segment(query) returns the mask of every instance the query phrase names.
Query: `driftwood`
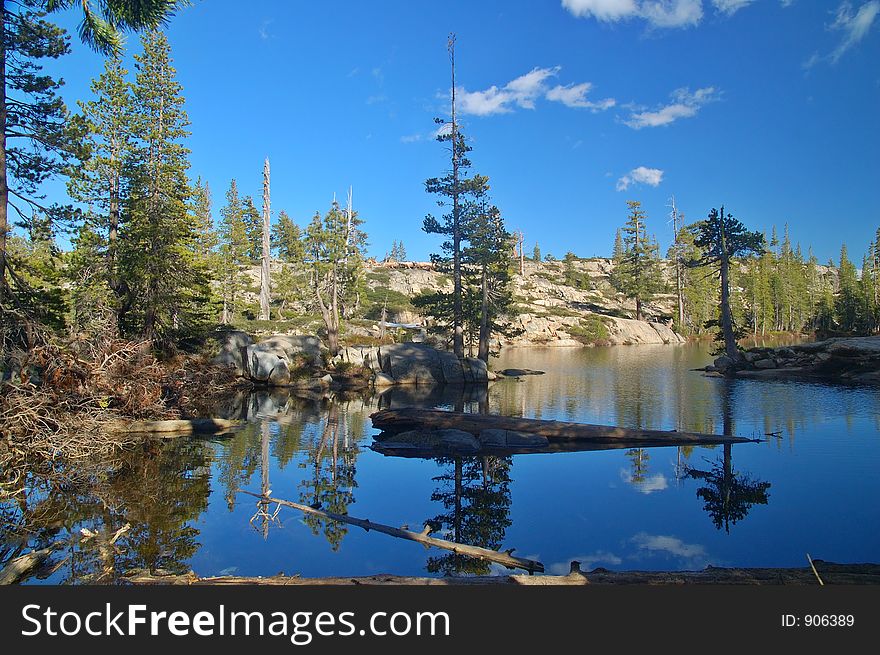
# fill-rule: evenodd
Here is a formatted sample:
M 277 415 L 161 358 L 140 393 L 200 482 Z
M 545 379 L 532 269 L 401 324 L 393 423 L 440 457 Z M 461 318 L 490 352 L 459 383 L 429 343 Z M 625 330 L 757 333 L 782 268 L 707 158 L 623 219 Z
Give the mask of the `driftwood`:
M 400 576 L 382 574 L 362 577 L 304 578 L 297 576 L 245 577 L 227 576 L 202 578 L 193 573 L 182 575 L 157 575 L 146 572 L 135 572 L 125 580 L 131 584 L 209 585 L 356 585 L 424 586 L 473 585 L 528 585 L 533 586 L 594 585 L 801 585 L 817 586 L 818 582 L 811 568 L 726 568 L 708 567 L 701 571 L 681 571 L 663 572 L 629 571 L 616 572 L 600 569 L 584 573 L 580 571 L 577 562 L 572 562 L 572 572 L 567 575 L 516 575 L 494 576 L 442 577 L 437 578 Z M 880 564 L 842 564 L 813 560 L 826 584 L 843 585 L 880 585 Z
M 53 553 L 61 547 L 58 543 L 55 545 L 45 548 L 28 552 L 9 561 L 5 567 L 0 572 L 0 585 L 6 585 L 15 584 L 26 578 L 42 565 Z
M 430 530 L 427 525 L 421 533 L 372 522 L 366 519 L 361 519 L 342 514 L 321 510 L 310 506 L 258 494 L 240 489 L 237 491 L 255 497 L 266 503 L 272 503 L 293 508 L 323 518 L 353 525 L 368 531 L 372 530 L 399 538 L 417 542 L 427 547 L 435 547 L 451 551 L 458 554 L 499 563 L 509 568 L 518 568 L 533 572 L 544 572 L 544 565 L 538 561 L 512 556 L 512 550 L 504 552 L 453 542 L 429 536 Z
M 188 420 L 180 419 L 168 420 L 128 422 L 120 421 L 113 422 L 110 426 L 111 431 L 118 432 L 153 434 L 159 434 L 172 433 L 177 435 L 218 433 L 228 431 L 240 425 L 241 421 L 216 418 L 201 418 Z
M 686 432 L 637 429 L 547 420 L 413 408 L 384 409 L 371 414 L 373 426 L 391 434 L 416 429 L 456 429 L 475 434 L 487 429 L 497 429 L 542 435 L 552 442 L 571 441 L 587 442 L 597 444 L 620 444 L 625 442 L 627 447 L 730 444 L 752 442 L 756 440 L 739 437 Z

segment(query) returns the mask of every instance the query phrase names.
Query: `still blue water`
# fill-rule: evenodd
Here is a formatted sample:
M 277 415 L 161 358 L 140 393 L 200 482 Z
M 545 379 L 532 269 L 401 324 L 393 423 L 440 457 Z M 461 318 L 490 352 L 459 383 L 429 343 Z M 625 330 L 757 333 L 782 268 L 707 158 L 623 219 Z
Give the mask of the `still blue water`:
M 274 496 L 394 526 L 420 527 L 430 521 L 440 536 L 499 549 L 515 548 L 515 554 L 544 562 L 547 573 L 567 573 L 571 560 L 580 560 L 583 569 L 650 570 L 703 569 L 706 565 L 763 567 L 806 566 L 806 555 L 834 562 L 880 562 L 880 390 L 871 387 L 715 378 L 691 370 L 712 361 L 705 345 L 508 350 L 491 366 L 543 369 L 546 375 L 494 381 L 486 394 L 450 390 L 393 390 L 383 396 L 314 399 L 258 394 L 234 402 L 226 412 L 249 417 L 245 430 L 210 440 L 178 439 L 128 458 L 114 473 L 73 495 L 62 490 L 35 492 L 27 513 L 43 532 L 55 520 L 55 535 L 78 534 L 82 527 L 108 536 L 128 522 L 131 526 L 109 550 L 83 543 L 70 549 L 67 560 L 45 581 L 53 583 L 108 579 L 137 568 L 200 574 L 342 576 L 376 574 L 502 573 L 506 570 L 355 527 L 307 518 L 296 510 L 282 507 L 276 516 L 255 516 L 257 500 L 234 490 L 270 490 Z M 731 447 L 726 463 L 723 448 L 654 448 L 443 461 L 387 457 L 368 449 L 374 433 L 368 415 L 379 408 L 405 404 L 622 426 L 727 433 L 763 440 Z

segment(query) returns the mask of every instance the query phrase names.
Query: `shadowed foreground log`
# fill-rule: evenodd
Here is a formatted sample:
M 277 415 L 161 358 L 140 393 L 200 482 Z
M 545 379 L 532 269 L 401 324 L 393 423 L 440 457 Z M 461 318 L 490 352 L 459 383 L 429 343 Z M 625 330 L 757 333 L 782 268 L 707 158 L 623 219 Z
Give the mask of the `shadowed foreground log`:
M 371 414 L 373 426 L 391 434 L 417 429 L 455 429 L 477 435 L 484 430 L 496 429 L 540 435 L 551 441 L 579 441 L 600 444 L 612 444 L 626 442 L 628 447 L 636 447 L 678 445 L 711 445 L 756 442 L 756 440 L 739 437 L 686 432 L 623 428 L 619 427 L 481 414 L 472 414 L 439 410 L 412 408 L 386 409 Z
M 544 565 L 538 561 L 512 556 L 512 550 L 504 552 L 453 542 L 429 536 L 428 526 L 420 533 L 372 522 L 368 520 L 321 510 L 310 506 L 265 496 L 244 490 L 238 489 L 237 491 L 257 498 L 264 502 L 290 507 L 315 516 L 356 526 L 368 531 L 372 530 L 395 537 L 420 543 L 427 547 L 435 547 L 451 551 L 458 554 L 499 563 L 509 568 L 518 568 L 533 572 L 544 572 Z
M 683 585 L 698 584 L 721 585 L 801 585 L 818 586 L 819 582 L 811 568 L 723 568 L 709 567 L 701 571 L 656 572 L 634 571 L 613 572 L 601 568 L 583 574 L 574 563 L 570 575 L 527 575 L 448 577 L 437 578 L 397 576 L 384 574 L 361 577 L 302 578 L 297 576 L 247 577 L 199 577 L 193 573 L 182 575 L 160 575 L 138 572 L 126 578 L 127 582 L 134 584 L 212 585 L 377 585 L 402 586 L 494 585 L 560 586 L 577 585 Z M 842 564 L 813 560 L 825 585 L 880 585 L 880 564 Z
M 243 423 L 239 421 L 217 418 L 202 418 L 198 419 L 180 419 L 149 421 L 115 422 L 109 426 L 112 431 L 132 433 L 181 435 L 194 434 L 209 434 L 229 431 Z

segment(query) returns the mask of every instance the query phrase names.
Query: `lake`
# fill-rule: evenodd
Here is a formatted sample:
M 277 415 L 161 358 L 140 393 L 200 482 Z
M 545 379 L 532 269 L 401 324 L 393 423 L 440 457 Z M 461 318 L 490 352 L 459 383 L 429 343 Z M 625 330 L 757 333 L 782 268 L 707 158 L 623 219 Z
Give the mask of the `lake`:
M 579 560 L 583 569 L 642 570 L 702 569 L 706 566 L 806 567 L 807 557 L 845 563 L 880 561 L 880 392 L 877 388 L 810 383 L 722 379 L 690 370 L 712 362 L 706 344 L 675 346 L 626 346 L 574 349 L 510 349 L 490 363 L 495 371 L 509 367 L 545 370 L 545 375 L 495 381 L 487 389 L 392 389 L 381 395 L 312 399 L 262 392 L 231 401 L 225 413 L 248 416 L 247 427 L 226 437 L 168 440 L 125 455 L 117 468 L 62 485 L 29 479 L 29 495 L 1 505 L 0 554 L 48 544 L 74 534 L 86 537 L 53 558 L 59 567 L 31 583 L 107 582 L 131 568 L 215 575 L 266 576 L 276 574 L 315 576 L 484 574 L 507 573 L 507 569 L 359 528 L 308 516 L 292 508 L 261 512 L 255 498 L 235 492 L 241 488 L 393 526 L 420 530 L 427 521 L 441 537 L 496 549 L 515 548 L 516 555 L 542 561 L 548 573 L 568 573 L 570 561 Z M 622 426 L 731 434 L 763 440 L 729 447 L 658 448 L 433 460 L 387 457 L 369 449 L 374 433 L 368 415 L 380 408 L 412 405 Z

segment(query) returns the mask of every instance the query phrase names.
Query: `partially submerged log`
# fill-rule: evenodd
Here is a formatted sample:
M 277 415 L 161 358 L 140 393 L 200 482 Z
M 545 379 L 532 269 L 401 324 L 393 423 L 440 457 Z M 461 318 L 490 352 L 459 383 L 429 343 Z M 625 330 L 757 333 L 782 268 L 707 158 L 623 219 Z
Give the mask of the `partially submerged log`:
M 427 525 L 420 533 L 401 528 L 397 528 L 342 514 L 321 510 L 314 507 L 258 494 L 239 489 L 237 491 L 257 498 L 266 503 L 272 503 L 288 507 L 326 519 L 341 522 L 359 527 L 367 531 L 372 530 L 395 537 L 420 543 L 427 547 L 435 547 L 451 551 L 458 554 L 498 563 L 510 568 L 518 568 L 533 572 L 544 572 L 544 565 L 538 561 L 512 556 L 512 550 L 501 552 L 485 548 L 458 543 L 429 536 L 431 531 Z
M 15 584 L 23 580 L 28 577 L 43 565 L 50 556 L 62 546 L 59 544 L 55 544 L 49 547 L 28 552 L 9 561 L 5 567 L 0 572 L 0 585 L 6 585 Z
M 413 408 L 384 409 L 371 414 L 373 426 L 391 434 L 417 429 L 455 429 L 477 435 L 486 430 L 502 430 L 546 436 L 550 443 L 578 442 L 625 447 L 734 444 L 758 441 L 741 437 L 685 432 L 627 428 L 547 420 Z
M 177 435 L 200 434 L 209 434 L 229 431 L 241 425 L 241 421 L 216 418 L 202 418 L 189 420 L 181 419 L 151 421 L 115 422 L 110 426 L 111 431 L 120 432 L 151 434 L 173 434 Z
M 431 586 L 466 585 L 520 585 L 543 586 L 582 585 L 689 585 L 693 584 L 728 585 L 820 585 L 811 568 L 728 568 L 708 567 L 701 571 L 610 571 L 600 568 L 584 574 L 574 562 L 569 575 L 525 575 L 442 577 L 437 578 L 401 576 L 383 574 L 360 577 L 305 578 L 297 576 L 245 577 L 230 576 L 200 577 L 193 573 L 182 575 L 158 575 L 138 571 L 125 580 L 130 583 L 144 585 L 309 585 L 334 586 L 345 585 Z M 842 564 L 813 560 L 825 583 L 836 585 L 880 585 L 880 564 Z

